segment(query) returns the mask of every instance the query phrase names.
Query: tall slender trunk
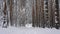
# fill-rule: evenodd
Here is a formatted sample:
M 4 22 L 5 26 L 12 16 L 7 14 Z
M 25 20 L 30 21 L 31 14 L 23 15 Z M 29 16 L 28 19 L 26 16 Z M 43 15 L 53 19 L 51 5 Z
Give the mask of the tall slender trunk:
M 6 10 L 7 10 L 7 6 L 6 6 L 6 0 L 4 0 L 4 10 L 3 10 L 3 13 L 4 13 L 4 22 L 3 22 L 3 27 L 7 26 L 7 25 L 5 25 L 7 23 L 6 16 L 7 16 Z M 5 26 L 4 26 L 5 25 Z
M 12 25 L 13 24 L 12 21 L 12 0 L 10 0 L 10 24 Z
M 54 15 L 57 16 L 56 19 L 55 25 L 56 29 L 59 29 L 60 24 L 59 21 L 59 4 L 58 0 L 55 0 L 55 5 L 56 3 L 55 8 L 56 8 L 55 11 L 57 14 Z

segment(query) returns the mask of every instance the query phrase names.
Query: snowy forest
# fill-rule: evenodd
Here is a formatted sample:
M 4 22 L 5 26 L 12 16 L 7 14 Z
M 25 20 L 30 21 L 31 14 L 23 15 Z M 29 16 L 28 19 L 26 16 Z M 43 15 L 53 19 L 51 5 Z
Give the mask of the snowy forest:
M 46 28 L 44 27 L 50 28 L 54 28 L 59 29 L 60 27 L 60 0 L 0 0 L 0 27 L 7 28 L 10 26 L 17 27 L 27 27 L 25 26 L 32 27 L 37 27 Z

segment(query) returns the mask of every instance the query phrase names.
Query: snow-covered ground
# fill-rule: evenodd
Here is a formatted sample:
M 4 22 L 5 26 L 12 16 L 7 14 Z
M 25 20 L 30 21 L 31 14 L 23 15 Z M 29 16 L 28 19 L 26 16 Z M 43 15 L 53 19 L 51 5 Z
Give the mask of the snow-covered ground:
M 34 28 L 30 27 L 32 28 L 22 27 L 16 27 L 18 28 L 14 27 L 10 27 L 6 28 L 0 28 L 0 34 L 60 34 L 60 30 L 54 29 L 56 28 L 51 29 L 47 28 Z

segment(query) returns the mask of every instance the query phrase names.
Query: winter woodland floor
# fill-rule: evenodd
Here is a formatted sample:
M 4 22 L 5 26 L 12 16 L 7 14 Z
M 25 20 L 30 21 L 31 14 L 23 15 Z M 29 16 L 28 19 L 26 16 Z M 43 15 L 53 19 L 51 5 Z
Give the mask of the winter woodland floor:
M 30 27 L 32 28 L 22 27 L 16 27 L 18 28 L 14 27 L 10 27 L 6 28 L 0 28 L 0 34 L 60 34 L 60 30 L 58 30 L 54 28 L 51 29 L 47 28 L 34 28 Z

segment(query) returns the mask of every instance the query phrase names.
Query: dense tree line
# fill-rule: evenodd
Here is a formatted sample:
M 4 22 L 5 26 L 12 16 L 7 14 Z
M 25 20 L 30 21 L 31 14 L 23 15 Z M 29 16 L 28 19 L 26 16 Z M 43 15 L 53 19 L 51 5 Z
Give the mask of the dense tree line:
M 44 27 L 53 28 L 54 27 L 58 29 L 60 26 L 60 22 L 59 24 L 60 20 L 59 18 L 60 18 L 59 14 L 60 16 L 59 9 L 59 4 L 58 0 L 3 0 L 3 8 L 4 6 L 3 11 L 4 16 L 3 17 L 4 19 L 3 23 L 3 27 L 6 27 L 10 25 L 11 26 L 17 26 L 15 27 L 21 26 L 25 26 L 27 24 L 32 24 L 33 27 L 39 27 L 46 28 Z

